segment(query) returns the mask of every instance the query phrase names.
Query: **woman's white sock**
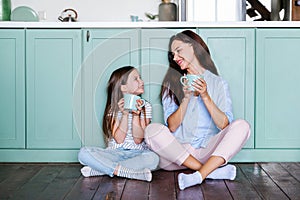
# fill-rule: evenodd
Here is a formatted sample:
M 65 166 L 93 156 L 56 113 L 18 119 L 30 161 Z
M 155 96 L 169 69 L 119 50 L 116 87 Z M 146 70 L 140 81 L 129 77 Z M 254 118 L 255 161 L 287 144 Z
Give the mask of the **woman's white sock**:
M 202 176 L 199 171 L 196 171 L 195 173 L 189 174 L 180 173 L 178 176 L 178 184 L 180 189 L 183 190 L 188 187 L 195 186 L 193 185 L 201 184 L 203 180 Z M 228 164 L 228 165 L 218 168 L 209 174 L 206 178 L 211 179 L 225 179 L 234 180 L 236 176 L 236 167 L 233 165 Z
M 88 166 L 85 166 L 81 168 L 81 172 L 84 177 L 96 176 L 100 176 L 105 175 L 104 173 L 97 171 L 93 169 Z
M 201 184 L 202 182 L 202 177 L 200 173 L 200 172 L 197 171 L 191 174 L 187 174 L 181 173 L 178 175 L 178 183 L 180 190 L 184 190 L 185 188 L 193 186 L 197 184 Z
M 222 167 L 220 167 L 210 173 L 206 178 L 209 179 L 225 179 L 234 180 L 236 176 L 236 167 L 233 165 L 230 164 L 226 165 Z

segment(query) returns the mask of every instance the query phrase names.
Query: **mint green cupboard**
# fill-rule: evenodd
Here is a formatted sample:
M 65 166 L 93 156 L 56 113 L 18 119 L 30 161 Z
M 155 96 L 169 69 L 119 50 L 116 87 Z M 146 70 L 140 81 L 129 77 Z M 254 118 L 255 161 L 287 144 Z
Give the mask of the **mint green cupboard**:
M 299 126 L 300 120 L 299 116 L 300 110 L 300 105 L 299 101 L 300 97 L 299 83 L 300 61 L 299 63 L 300 41 L 300 30 L 291 28 L 257 28 L 257 39 L 256 44 L 257 48 L 256 57 L 256 116 L 256 135 L 255 142 L 257 148 L 272 149 L 298 150 L 297 153 L 293 152 L 289 153 L 289 157 L 294 156 L 294 159 L 300 161 L 300 155 L 299 151 L 300 145 L 300 131 Z
M 0 148 L 25 148 L 25 31 L 22 29 L 0 29 L 0 91 L 1 95 L 0 112 Z
M 76 122 L 73 118 L 73 89 L 81 64 L 81 29 L 70 29 L 66 30 L 62 29 L 26 29 L 26 109 L 27 137 L 26 139 L 27 149 L 79 149 L 81 146 L 80 133 L 78 130 L 81 126 L 81 119 Z
M 83 88 L 83 125 L 82 129 L 83 135 L 83 146 L 89 146 L 91 145 L 104 147 L 105 145 L 103 135 L 102 124 L 103 114 L 106 102 L 107 93 L 106 92 L 106 88 L 110 75 L 114 70 L 123 66 L 131 65 L 140 69 L 140 61 L 139 63 L 140 53 L 139 42 L 140 38 L 139 29 L 119 29 L 83 29 L 83 52 L 84 58 L 80 72 L 82 79 L 81 84 Z
M 237 119 L 241 118 L 247 120 L 251 126 L 251 135 L 244 148 L 254 148 L 255 123 L 254 123 L 255 83 L 255 29 L 240 28 L 238 29 L 230 28 L 232 29 L 224 28 L 199 28 L 198 31 L 199 35 L 204 39 L 210 50 L 211 56 L 217 68 L 220 75 L 228 82 L 232 99 L 233 105 L 234 118 Z

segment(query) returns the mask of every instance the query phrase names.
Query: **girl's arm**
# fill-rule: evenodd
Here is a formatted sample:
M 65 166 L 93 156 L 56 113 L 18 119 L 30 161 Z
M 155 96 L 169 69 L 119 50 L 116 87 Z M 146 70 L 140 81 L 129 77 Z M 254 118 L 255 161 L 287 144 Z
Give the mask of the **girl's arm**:
M 132 129 L 132 133 L 134 140 L 134 141 L 136 144 L 140 144 L 144 139 L 144 128 L 142 127 L 142 123 L 140 122 L 144 119 L 140 119 L 140 115 L 138 115 L 134 114 L 133 116 Z
M 122 116 L 120 120 L 119 121 L 117 115 L 116 118 L 116 122 L 111 126 L 113 126 L 112 131 L 112 135 L 115 140 L 118 144 L 123 143 L 126 137 L 126 136 L 128 129 L 128 117 L 129 113 L 125 110 L 124 109 L 124 100 L 123 98 L 118 102 L 118 106 L 121 112 L 122 112 Z
M 140 113 L 141 115 L 141 108 L 138 106 L 141 105 L 141 102 L 137 101 L 138 105 L 137 107 L 138 109 L 137 111 L 133 111 L 132 128 L 132 136 L 133 134 L 134 141 L 136 144 L 140 144 L 144 139 L 144 130 L 146 126 L 150 123 L 150 119 L 141 118 Z

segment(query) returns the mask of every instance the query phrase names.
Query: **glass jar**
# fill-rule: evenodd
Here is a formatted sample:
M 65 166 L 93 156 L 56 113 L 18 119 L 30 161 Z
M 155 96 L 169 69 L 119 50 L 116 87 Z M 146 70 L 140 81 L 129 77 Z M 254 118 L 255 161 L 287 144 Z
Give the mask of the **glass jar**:
M 159 21 L 177 21 L 177 7 L 175 3 L 170 2 L 170 0 L 163 0 L 161 4 L 160 2 L 159 9 Z

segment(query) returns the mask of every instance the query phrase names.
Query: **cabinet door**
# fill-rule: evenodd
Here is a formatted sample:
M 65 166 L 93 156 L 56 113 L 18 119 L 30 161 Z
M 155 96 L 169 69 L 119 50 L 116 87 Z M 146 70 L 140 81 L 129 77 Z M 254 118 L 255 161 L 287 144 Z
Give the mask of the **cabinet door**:
M 26 81 L 27 93 L 27 148 L 32 149 L 37 148 L 54 149 L 78 148 L 81 146 L 79 134 L 76 130 L 78 125 L 74 123 L 73 116 L 73 87 L 81 61 L 81 30 L 64 30 L 30 29 L 26 31 L 26 54 L 27 77 Z
M 143 29 L 141 35 L 141 40 L 142 62 L 141 67 L 142 77 L 144 81 L 145 88 L 145 92 L 143 95 L 144 98 L 150 101 L 153 107 L 153 117 L 152 122 L 157 122 L 164 123 L 163 114 L 163 110 L 161 102 L 160 93 L 161 88 L 163 79 L 166 73 L 169 66 L 168 57 L 168 47 L 171 36 L 175 34 L 184 30 L 185 29 Z
M 84 120 L 83 118 L 84 126 L 84 145 L 95 145 L 104 147 L 105 145 L 103 138 L 102 122 L 104 109 L 106 104 L 106 96 L 107 98 L 106 87 L 111 73 L 116 69 L 121 67 L 130 65 L 139 68 L 139 30 L 135 29 L 95 29 L 87 30 L 83 30 L 84 60 L 82 69 L 84 90 Z
M 210 50 L 212 58 L 221 76 L 229 83 L 230 91 L 232 97 L 234 117 L 236 119 L 241 118 L 247 120 L 251 126 L 251 135 L 245 147 L 246 148 L 254 148 L 254 126 L 255 128 L 254 119 L 254 83 L 255 79 L 254 75 L 255 69 L 255 36 L 254 29 L 199 29 L 199 34 L 206 42 Z
M 257 29 L 257 50 L 256 89 L 257 93 L 256 98 L 256 148 L 300 148 L 300 131 L 298 126 L 300 122 L 299 116 L 300 110 L 300 105 L 299 101 L 300 97 L 299 86 L 299 74 L 300 70 L 299 66 L 300 34 L 300 29 Z
M 25 35 L 24 30 L 2 29 L 0 31 L 0 91 L 1 95 L 0 102 L 0 148 L 25 148 L 25 41 Z

